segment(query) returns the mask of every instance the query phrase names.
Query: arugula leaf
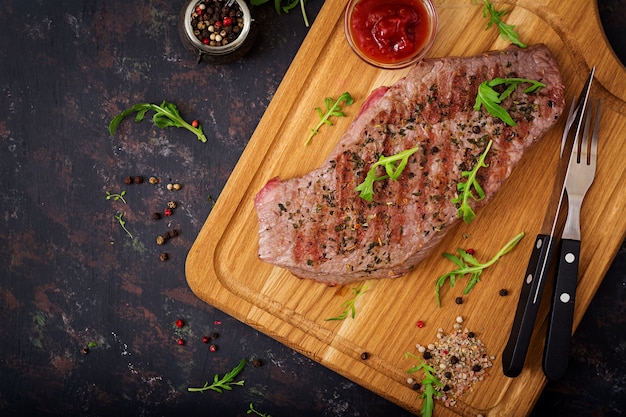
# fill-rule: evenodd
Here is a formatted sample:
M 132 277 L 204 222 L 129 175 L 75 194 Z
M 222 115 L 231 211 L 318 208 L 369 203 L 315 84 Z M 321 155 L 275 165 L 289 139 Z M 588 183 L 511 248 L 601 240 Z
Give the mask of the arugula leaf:
M 436 388 L 437 386 L 442 388 L 443 384 L 435 375 L 435 371 L 433 367 L 427 364 L 415 355 L 409 352 L 405 352 L 405 358 L 411 357 L 420 361 L 420 364 L 409 369 L 406 373 L 413 373 L 421 370 L 425 375 L 421 382 L 424 388 L 424 389 L 420 397 L 424 400 L 422 404 L 421 415 L 423 417 L 431 417 L 434 409 L 434 398 L 439 396 L 442 394 Z
M 340 117 L 345 117 L 345 115 L 341 109 L 340 104 L 343 100 L 347 106 L 353 104 L 353 99 L 348 92 L 345 92 L 335 101 L 330 97 L 325 98 L 325 106 L 327 110 L 325 114 L 319 106 L 316 110 L 320 118 L 319 122 L 311 132 L 303 144 L 306 146 L 314 135 L 316 135 L 321 127 L 325 124 L 332 126 L 332 122 L 329 120 L 331 116 Z
M 469 203 L 470 198 L 476 201 L 481 201 L 486 196 L 476 177 L 479 169 L 483 167 L 489 167 L 484 162 L 487 154 L 491 147 L 493 141 L 490 140 L 485 150 L 480 157 L 476 164 L 471 171 L 461 171 L 462 178 L 467 178 L 467 182 L 460 182 L 457 184 L 458 196 L 450 200 L 454 204 L 461 203 L 457 212 L 457 217 L 463 218 L 463 219 L 468 225 L 473 221 L 476 216 Z
M 498 11 L 492 3 L 487 0 L 483 0 L 484 4 L 482 13 L 484 18 L 487 18 L 487 14 L 489 14 L 489 21 L 485 29 L 489 29 L 494 23 L 497 27 L 503 40 L 508 40 L 512 43 L 522 48 L 526 48 L 528 46 L 519 40 L 519 36 L 515 30 L 515 26 L 513 25 L 507 24 L 502 21 L 502 17 L 509 11 L 505 10 Z
M 381 155 L 378 162 L 374 163 L 370 168 L 364 181 L 355 188 L 355 191 L 360 191 L 360 197 L 368 201 L 372 201 L 373 197 L 373 190 L 374 182 L 383 180 L 389 178 L 396 181 L 408 163 L 408 158 L 420 148 L 414 146 L 414 148 L 408 149 L 397 154 L 386 157 Z M 378 177 L 376 173 L 379 166 L 385 167 L 386 175 Z
M 479 86 L 474 109 L 475 111 L 479 111 L 482 104 L 488 112 L 494 116 L 499 118 L 510 126 L 516 126 L 516 122 L 511 117 L 506 110 L 499 105 L 504 99 L 510 96 L 520 83 L 530 83 L 530 86 L 523 90 L 524 94 L 533 93 L 546 86 L 545 84 L 535 80 L 520 78 L 495 78 L 491 80 L 482 82 Z M 498 93 L 493 87 L 504 84 L 507 86 L 504 92 Z
M 137 113 L 135 117 L 136 122 L 142 121 L 148 111 L 154 111 L 153 121 L 158 128 L 173 127 L 184 128 L 194 133 L 201 142 L 206 142 L 207 139 L 203 132 L 201 124 L 195 127 L 185 121 L 180 114 L 176 106 L 172 103 L 164 101 L 159 105 L 148 103 L 142 103 L 136 104 L 130 108 L 125 110 L 113 118 L 109 125 L 109 132 L 112 137 L 120 122 L 126 117 L 133 113 Z
M 304 21 L 306 27 L 309 27 L 309 23 L 305 8 L 306 0 L 288 0 L 284 7 L 282 4 L 285 0 L 274 0 L 274 7 L 277 13 L 281 15 L 281 11 L 287 13 L 294 8 L 299 4 L 300 4 L 302 14 Z M 250 5 L 256 6 L 264 4 L 269 2 L 271 0 L 250 0 Z
M 354 297 L 346 302 L 342 303 L 342 307 L 345 308 L 341 315 L 325 319 L 327 321 L 339 321 L 343 320 L 347 317 L 349 313 L 354 320 L 356 312 L 355 303 L 357 298 L 364 293 L 370 288 L 366 286 L 359 288 L 352 288 L 352 290 Z
M 444 284 L 446 280 L 449 280 L 450 287 L 453 288 L 457 280 L 468 274 L 472 274 L 463 293 L 467 295 L 480 280 L 480 276 L 484 269 L 494 264 L 503 256 L 511 251 L 524 236 L 524 232 L 521 232 L 512 239 L 488 261 L 484 263 L 479 262 L 474 256 L 461 248 L 457 248 L 458 256 L 448 253 L 442 255 L 455 264 L 458 268 L 439 277 L 436 282 L 436 295 L 438 306 L 441 307 L 440 294 L 440 289 Z
M 189 387 L 188 390 L 190 392 L 203 392 L 208 390 L 212 390 L 221 393 L 226 390 L 227 391 L 232 390 L 232 386 L 244 386 L 244 380 L 233 382 L 234 378 L 243 370 L 246 364 L 246 360 L 244 357 L 240 362 L 234 369 L 227 373 L 220 379 L 218 374 L 215 374 L 213 381 L 213 383 L 206 382 L 203 387 L 195 388 Z

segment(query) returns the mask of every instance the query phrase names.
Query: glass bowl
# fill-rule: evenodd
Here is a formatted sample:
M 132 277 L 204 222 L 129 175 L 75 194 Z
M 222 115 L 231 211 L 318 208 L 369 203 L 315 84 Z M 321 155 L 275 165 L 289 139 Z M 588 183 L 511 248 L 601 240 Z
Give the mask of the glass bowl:
M 346 9 L 344 23 L 344 31 L 349 45 L 356 54 L 366 62 L 377 67 L 387 69 L 397 69 L 407 67 L 423 58 L 434 42 L 437 31 L 437 11 L 430 0 L 350 0 Z

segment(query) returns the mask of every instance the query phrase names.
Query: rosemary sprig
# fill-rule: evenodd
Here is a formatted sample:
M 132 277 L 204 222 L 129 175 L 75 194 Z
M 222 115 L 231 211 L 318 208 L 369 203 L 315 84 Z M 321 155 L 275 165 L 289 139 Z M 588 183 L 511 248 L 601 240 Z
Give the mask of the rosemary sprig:
M 332 126 L 333 124 L 330 120 L 330 116 L 341 117 L 346 117 L 339 104 L 343 101 L 347 105 L 351 105 L 354 101 L 350 94 L 348 92 L 344 92 L 336 101 L 331 97 L 326 97 L 325 100 L 326 114 L 319 106 L 315 109 L 319 115 L 320 121 L 311 132 L 304 143 L 305 147 L 309 143 L 312 137 L 317 134 L 320 128 L 325 124 Z
M 344 311 L 340 315 L 333 317 L 325 319 L 327 321 L 340 321 L 346 319 L 349 313 L 354 320 L 356 312 L 355 303 L 358 297 L 367 291 L 370 288 L 366 286 L 363 286 L 359 288 L 352 288 L 353 298 L 341 304 L 343 308 L 344 306 Z
M 467 182 L 460 182 L 457 184 L 458 196 L 450 200 L 454 204 L 460 203 L 457 213 L 457 216 L 461 218 L 468 224 L 472 222 L 476 216 L 469 203 L 471 199 L 475 201 L 480 201 L 484 199 L 485 194 L 477 179 L 478 170 L 483 167 L 487 167 L 484 161 L 492 145 L 492 141 L 490 140 L 485 150 L 481 155 L 476 164 L 471 171 L 463 171 L 461 175 L 467 178 Z
M 413 367 L 406 371 L 409 373 L 413 373 L 421 370 L 424 374 L 424 378 L 422 379 L 421 383 L 424 388 L 420 397 L 424 400 L 422 404 L 421 415 L 423 417 L 431 417 L 434 409 L 434 398 L 440 396 L 441 392 L 436 389 L 437 386 L 442 388 L 443 384 L 435 375 L 435 371 L 433 367 L 427 364 L 415 355 L 409 352 L 405 352 L 405 359 L 410 357 L 420 361 L 420 364 Z
M 449 253 L 444 253 L 443 256 L 455 264 L 458 268 L 438 278 L 436 284 L 436 295 L 438 306 L 441 307 L 440 294 L 440 289 L 444 284 L 446 280 L 449 280 L 450 287 L 453 288 L 457 280 L 468 274 L 471 275 L 463 294 L 468 294 L 479 281 L 483 270 L 494 264 L 503 256 L 512 250 L 524 236 L 524 232 L 521 232 L 512 239 L 502 248 L 488 261 L 484 263 L 479 262 L 475 257 L 463 249 L 458 248 L 459 257 Z
M 246 364 L 246 360 L 244 357 L 240 362 L 234 369 L 227 373 L 220 379 L 218 374 L 215 374 L 213 381 L 210 385 L 208 381 L 201 387 L 197 388 L 189 387 L 188 390 L 190 392 L 203 392 L 208 390 L 212 390 L 221 393 L 224 391 L 232 390 L 232 386 L 244 386 L 244 380 L 234 381 L 237 376 L 244 368 Z

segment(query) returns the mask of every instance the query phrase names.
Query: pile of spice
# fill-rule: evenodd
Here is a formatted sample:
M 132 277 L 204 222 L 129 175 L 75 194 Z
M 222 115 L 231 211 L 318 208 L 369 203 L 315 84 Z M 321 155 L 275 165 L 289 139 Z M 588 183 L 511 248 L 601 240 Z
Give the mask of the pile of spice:
M 243 13 L 236 1 L 230 0 L 203 0 L 197 4 L 191 15 L 191 24 L 194 35 L 199 41 L 208 46 L 224 46 L 234 41 L 239 35 L 243 29 L 244 25 Z
M 426 345 L 416 344 L 417 349 L 424 361 L 434 369 L 434 373 L 442 385 L 435 388 L 441 394 L 435 398 L 442 401 L 446 407 L 455 406 L 458 398 L 468 391 L 472 390 L 473 383 L 483 380 L 488 375 L 487 369 L 493 366 L 492 361 L 496 357 L 488 355 L 485 346 L 475 333 L 462 326 L 463 319 L 460 315 L 456 320 L 453 331 L 446 335 L 442 327 L 438 329 L 436 342 Z M 406 381 L 413 387 L 417 389 L 421 388 L 412 377 Z

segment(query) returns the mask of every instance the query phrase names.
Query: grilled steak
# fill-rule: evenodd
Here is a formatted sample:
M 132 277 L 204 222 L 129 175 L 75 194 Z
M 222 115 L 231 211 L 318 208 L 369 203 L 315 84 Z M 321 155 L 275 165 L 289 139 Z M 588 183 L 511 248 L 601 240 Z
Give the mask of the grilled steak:
M 472 203 L 476 209 L 495 194 L 528 147 L 534 143 L 557 121 L 564 107 L 564 89 L 557 66 L 547 46 L 535 45 L 524 50 L 514 47 L 470 57 L 453 57 L 423 60 L 414 67 L 405 78 L 388 88 L 382 87 L 373 91 L 346 133 L 321 167 L 301 177 L 284 181 L 277 178 L 270 180 L 254 199 L 259 222 L 259 259 L 287 269 L 297 276 L 331 284 L 344 284 L 355 280 L 401 276 L 416 266 L 457 221 L 457 206 L 449 201 L 457 196 L 457 184 L 463 180 L 461 173 L 472 169 L 490 140 L 494 142 L 485 161 L 489 167 L 479 170 L 479 182 L 486 195 L 484 200 Z M 518 77 L 541 81 L 547 86 L 533 94 L 522 93 L 528 85 L 519 85 L 514 93 L 501 104 L 518 124 L 510 127 L 484 110 L 474 111 L 478 84 L 497 77 Z M 363 200 L 354 188 L 365 179 L 368 170 L 382 155 L 389 156 L 417 146 L 419 150 L 411 156 L 399 179 L 375 181 L 373 201 Z M 384 168 L 379 168 L 379 176 L 384 175 Z

